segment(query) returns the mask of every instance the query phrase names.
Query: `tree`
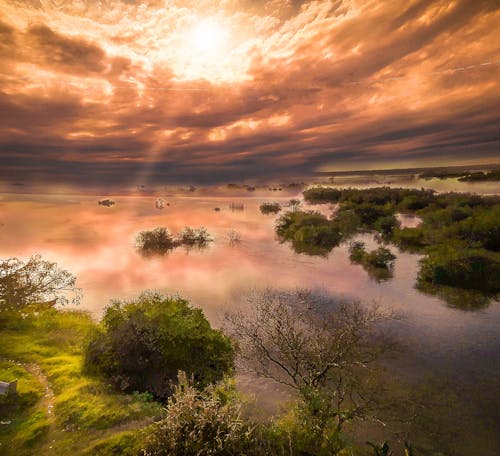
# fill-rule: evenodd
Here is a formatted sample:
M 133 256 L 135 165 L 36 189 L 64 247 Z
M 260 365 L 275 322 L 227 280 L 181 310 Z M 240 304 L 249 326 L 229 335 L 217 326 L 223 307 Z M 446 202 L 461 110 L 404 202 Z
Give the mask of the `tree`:
M 229 339 L 220 331 L 211 328 L 201 309 L 194 308 L 185 300 L 179 297 L 166 297 L 154 292 L 144 292 L 137 299 L 130 301 L 114 301 L 106 308 L 100 329 L 91 335 L 85 350 L 85 364 L 87 371 L 105 376 L 119 389 L 126 391 L 148 391 L 160 399 L 166 399 L 171 393 L 171 381 L 175 380 L 179 370 L 183 370 L 201 386 L 205 386 L 218 380 L 233 370 L 233 348 Z
M 229 329 L 239 343 L 239 361 L 243 367 L 257 374 L 292 388 L 298 396 L 303 418 L 310 432 L 312 446 L 318 445 L 313 454 L 323 453 L 320 448 L 337 437 L 346 422 L 374 417 L 379 392 L 374 385 L 373 369 L 381 359 L 397 347 L 383 325 L 395 315 L 383 311 L 376 306 L 366 307 L 357 302 L 341 301 L 306 290 L 291 292 L 269 289 L 249 296 L 249 311 L 227 314 Z
M 73 296 L 70 302 L 78 303 L 81 296 L 80 289 L 76 287 L 76 277 L 68 271 L 59 268 L 56 263 L 44 260 L 38 255 L 34 255 L 25 262 L 17 258 L 11 258 L 0 261 L 0 300 L 4 301 L 5 306 L 11 308 L 22 308 L 30 304 L 48 303 L 52 305 L 57 304 L 67 304 L 70 300 L 69 295 Z

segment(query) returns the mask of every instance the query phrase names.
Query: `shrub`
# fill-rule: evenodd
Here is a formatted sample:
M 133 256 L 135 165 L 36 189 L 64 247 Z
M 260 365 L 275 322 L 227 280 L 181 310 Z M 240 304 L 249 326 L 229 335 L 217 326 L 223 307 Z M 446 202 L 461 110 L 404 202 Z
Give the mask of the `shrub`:
M 428 245 L 428 244 L 425 238 L 424 231 L 422 227 L 418 227 L 414 228 L 396 228 L 393 233 L 393 241 L 399 246 L 404 249 L 417 250 Z
M 389 269 L 393 267 L 394 259 L 395 261 L 396 257 L 390 250 L 384 247 L 379 247 L 379 248 L 368 253 L 365 257 L 365 261 L 368 265 L 376 268 L 380 268 Z
M 362 263 L 364 259 L 367 252 L 366 253 L 365 245 L 363 242 L 357 241 L 356 242 L 352 242 L 349 247 L 350 259 L 353 262 L 358 264 Z
M 206 229 L 202 227 L 197 229 L 189 227 L 185 227 L 179 234 L 177 238 L 178 242 L 184 245 L 191 246 L 195 246 L 202 247 L 206 245 L 213 240 Z
M 418 281 L 422 286 L 426 283 L 434 285 L 443 285 L 461 288 L 472 289 L 495 293 L 500 292 L 500 262 L 497 255 L 478 249 L 463 249 L 452 247 L 442 247 L 429 253 L 429 255 L 421 261 L 421 265 L 418 277 Z
M 395 228 L 399 227 L 399 223 L 397 219 L 394 215 L 389 215 L 378 218 L 374 224 L 374 229 L 380 232 L 384 235 L 391 235 Z
M 278 203 L 264 203 L 260 205 L 260 209 L 261 213 L 266 215 L 269 214 L 276 214 L 280 212 L 281 210 L 281 205 Z
M 337 226 L 320 213 L 312 211 L 307 212 L 299 211 L 294 212 L 288 212 L 279 218 L 276 225 L 276 232 L 282 241 L 290 240 L 294 248 L 298 252 L 317 254 L 322 254 L 328 252 L 340 243 L 342 237 Z
M 180 298 L 167 297 L 151 292 L 145 292 L 135 301 L 114 301 L 106 308 L 101 327 L 91 335 L 85 348 L 85 366 L 88 371 L 106 376 L 116 388 L 126 391 L 147 391 L 164 400 L 171 392 L 170 381 L 176 378 L 178 370 L 184 370 L 200 385 L 204 386 L 220 379 L 227 373 L 232 371 L 234 354 L 230 340 L 219 331 L 211 328 L 201 310 L 191 307 L 187 301 Z
M 184 373 L 180 372 L 177 385 L 174 389 L 172 396 L 168 399 L 165 416 L 160 422 L 156 423 L 147 438 L 144 453 L 149 456 L 186 455 L 208 455 L 217 456 L 266 454 L 264 449 L 260 448 L 256 436 L 255 427 L 241 418 L 242 403 L 231 393 L 223 390 L 228 386 L 216 387 L 212 386 L 202 391 L 196 388 Z
M 373 227 L 377 220 L 381 218 L 393 215 L 394 210 L 387 206 L 376 205 L 372 203 L 367 202 L 356 205 L 351 205 L 349 204 L 345 205 L 343 210 L 348 209 L 352 209 L 359 218 L 362 225 L 369 228 Z
M 165 252 L 169 250 L 174 248 L 176 244 L 172 236 L 166 228 L 162 227 L 158 227 L 154 229 L 147 231 L 141 231 L 138 235 L 136 239 L 136 246 L 145 252 Z
M 303 192 L 304 199 L 308 202 L 312 204 L 317 203 L 325 203 L 338 202 L 342 194 L 342 191 L 334 188 L 322 187 L 314 187 L 316 188 L 311 188 Z

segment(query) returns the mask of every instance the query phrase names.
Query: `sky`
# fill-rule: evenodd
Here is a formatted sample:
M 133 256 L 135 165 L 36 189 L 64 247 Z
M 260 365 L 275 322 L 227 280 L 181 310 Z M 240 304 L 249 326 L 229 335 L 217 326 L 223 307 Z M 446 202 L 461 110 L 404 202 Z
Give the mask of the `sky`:
M 289 0 L 148 0 L 0 0 L 0 181 L 89 185 L 125 185 L 135 182 L 222 182 L 304 175 L 316 172 L 490 163 L 498 163 L 500 140 L 500 3 L 496 0 L 325 0 L 311 1 Z

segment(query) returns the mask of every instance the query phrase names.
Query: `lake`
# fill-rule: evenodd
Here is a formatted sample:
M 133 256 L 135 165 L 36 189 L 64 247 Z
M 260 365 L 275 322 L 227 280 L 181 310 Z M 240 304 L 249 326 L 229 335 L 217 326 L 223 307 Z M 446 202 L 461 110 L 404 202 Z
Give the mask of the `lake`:
M 75 274 L 83 291 L 83 298 L 79 307 L 89 311 L 97 318 L 111 298 L 132 298 L 145 289 L 159 290 L 167 294 L 180 294 L 202 309 L 214 325 L 219 325 L 226 310 L 239 308 L 249 290 L 266 287 L 319 289 L 334 295 L 382 304 L 403 313 L 406 317 L 399 323 L 408 351 L 394 369 L 413 379 L 425 379 L 429 374 L 447 380 L 460 395 L 456 411 L 463 419 L 461 427 L 470 422 L 478 428 L 473 439 L 464 438 L 464 452 L 481 442 L 485 449 L 499 447 L 494 424 L 499 422 L 500 350 L 500 302 L 492 301 L 481 309 L 468 310 L 452 307 L 441 299 L 418 292 L 414 286 L 420 256 L 401 252 L 394 246 L 389 247 L 397 255 L 393 279 L 381 282 L 372 279 L 361 266 L 350 263 L 347 243 L 341 244 L 325 258 L 294 253 L 288 244 L 279 244 L 274 233 L 275 216 L 260 214 L 259 205 L 265 201 L 287 202 L 292 194 L 259 190 L 255 192 L 236 192 L 233 196 L 217 192 L 199 191 L 171 196 L 160 194 L 168 205 L 159 210 L 155 205 L 157 195 L 107 195 L 117 203 L 109 208 L 97 204 L 101 196 L 83 195 L 0 193 L 0 250 L 2 259 L 13 256 L 25 258 L 37 252 Z M 137 232 L 163 225 L 175 234 L 186 226 L 196 227 L 205 226 L 215 241 L 203 250 L 178 248 L 163 256 L 143 257 L 134 246 Z M 469 184 L 454 181 L 422 181 L 396 177 L 379 183 L 400 186 L 434 186 L 439 190 L 468 190 L 490 194 L 500 192 L 498 184 L 487 183 Z M 268 403 L 275 390 L 272 385 L 242 376 L 240 382 L 244 389 L 257 393 L 261 401 Z M 354 178 L 354 183 L 346 178 L 334 184 L 342 186 L 368 186 Z M 372 235 L 366 234 L 359 237 L 370 247 L 377 245 Z M 232 242 L 234 231 L 241 237 L 241 242 Z M 320 206 L 321 211 L 330 212 L 329 206 Z M 404 223 L 415 223 L 414 219 Z

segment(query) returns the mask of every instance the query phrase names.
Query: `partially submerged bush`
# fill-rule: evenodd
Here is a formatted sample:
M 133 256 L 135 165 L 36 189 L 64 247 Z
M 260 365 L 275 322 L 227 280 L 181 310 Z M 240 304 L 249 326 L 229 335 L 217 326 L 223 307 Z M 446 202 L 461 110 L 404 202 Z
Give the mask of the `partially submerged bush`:
M 210 235 L 204 227 L 198 228 L 185 227 L 175 238 L 165 227 L 159 227 L 148 231 L 141 231 L 136 238 L 136 246 L 145 254 L 165 253 L 181 245 L 192 247 L 205 247 L 208 243 L 213 241 Z
M 351 243 L 349 247 L 350 257 L 351 261 L 358 264 L 361 264 L 371 277 L 378 281 L 386 280 L 392 277 L 392 272 L 394 265 L 394 261 L 396 257 L 390 250 L 384 247 L 380 247 L 370 252 L 366 252 L 365 245 L 363 242 L 356 241 Z
M 342 191 L 338 189 L 326 187 L 314 187 L 316 188 L 311 188 L 303 192 L 304 199 L 310 203 L 328 203 L 337 202 L 340 198 L 342 194 Z
M 291 241 L 294 248 L 297 252 L 312 253 L 326 253 L 339 244 L 342 239 L 340 232 L 337 226 L 320 213 L 312 211 L 307 212 L 299 211 L 294 212 L 288 212 L 279 218 L 276 225 L 276 231 L 279 237 L 284 241 Z
M 195 229 L 190 227 L 186 227 L 178 234 L 177 241 L 184 245 L 191 246 L 195 246 L 202 247 L 206 245 L 213 240 L 205 228 L 201 227 L 202 228 Z
M 281 210 L 281 205 L 278 203 L 264 203 L 260 205 L 260 209 L 261 213 L 266 215 L 269 214 L 276 214 L 280 212 Z
M 423 284 L 442 285 L 477 290 L 494 293 L 500 292 L 500 263 L 496 255 L 480 249 L 464 249 L 452 246 L 448 248 L 441 248 L 430 252 L 428 256 L 421 261 L 421 267 L 418 276 L 418 283 Z
M 167 229 L 163 227 L 158 227 L 154 229 L 147 231 L 141 231 L 138 235 L 136 240 L 136 244 L 138 248 L 145 252 L 165 252 L 175 247 L 176 243 L 173 237 Z
M 87 370 L 107 377 L 115 387 L 128 392 L 137 391 L 142 392 L 147 391 L 164 400 L 171 392 L 170 382 L 176 379 L 178 370 L 183 370 L 193 377 L 197 384 L 205 386 L 220 379 L 233 368 L 233 348 L 229 339 L 220 331 L 212 328 L 200 309 L 192 308 L 187 300 L 176 297 L 165 297 L 157 293 L 147 292 L 132 301 L 114 301 L 106 308 L 100 329 L 92 334 L 85 349 L 85 366 Z

